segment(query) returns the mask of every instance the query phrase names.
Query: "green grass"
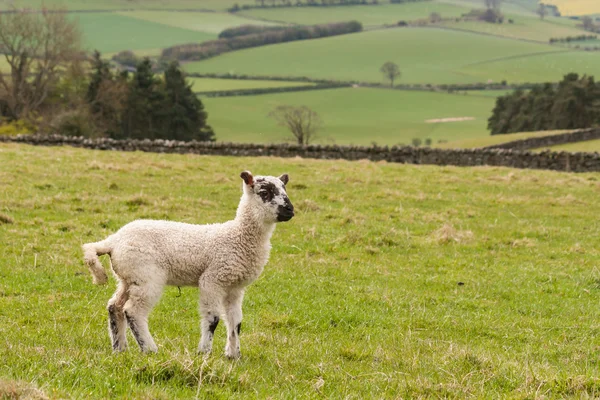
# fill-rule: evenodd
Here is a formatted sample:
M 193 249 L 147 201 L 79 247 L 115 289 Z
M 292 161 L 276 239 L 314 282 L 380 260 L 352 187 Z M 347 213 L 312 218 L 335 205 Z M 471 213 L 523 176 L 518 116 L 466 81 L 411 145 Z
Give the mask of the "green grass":
M 216 38 L 215 34 L 174 27 L 154 22 L 150 22 L 113 13 L 82 13 L 75 16 L 80 23 L 84 36 L 84 45 L 89 50 L 97 49 L 102 52 L 116 52 L 124 50 L 135 50 L 155 49 L 188 42 L 199 42 Z
M 600 283 L 597 216 L 600 212 L 597 174 L 574 174 L 494 168 L 458 168 L 377 163 L 266 158 L 235 158 L 112 152 L 2 144 L 0 150 L 1 214 L 10 217 L 0 224 L 0 359 L 0 397 L 17 398 L 25 386 L 36 387 L 50 398 L 130 399 L 251 398 L 537 398 L 594 398 L 600 393 L 598 348 Z M 241 189 L 240 171 L 247 169 L 264 174 L 290 173 L 288 193 L 298 212 L 295 218 L 275 229 L 271 259 L 260 278 L 245 293 L 241 361 L 231 362 L 222 357 L 225 333 L 222 326 L 217 327 L 214 353 L 204 360 L 195 354 L 199 336 L 196 289 L 169 287 L 150 317 L 150 327 L 160 349 L 157 355 L 142 355 L 134 345 L 122 354 L 112 354 L 106 327 L 106 303 L 115 289 L 114 279 L 104 286 L 94 286 L 82 260 L 80 244 L 101 239 L 135 218 L 160 218 L 197 223 L 223 221 L 233 217 Z
M 430 139 L 435 143 L 442 139 L 447 141 L 487 136 L 486 122 L 494 105 L 495 99 L 442 93 L 419 92 L 361 88 L 348 88 L 316 91 L 235 97 L 202 99 L 208 113 L 208 122 L 214 128 L 219 141 L 240 142 L 277 143 L 290 140 L 291 136 L 284 127 L 279 127 L 274 120 L 266 116 L 278 105 L 287 104 L 308 106 L 318 112 L 324 123 L 316 142 L 323 144 L 346 144 L 369 145 L 373 142 L 383 145 L 410 144 L 413 138 Z M 425 120 L 466 116 L 476 118 L 470 121 L 439 123 L 427 123 Z
M 444 17 L 458 17 L 470 10 L 466 7 L 434 1 L 416 2 L 418 3 L 396 4 L 384 4 L 377 6 L 317 7 L 304 7 L 291 9 L 287 8 L 276 8 L 254 9 L 237 14 L 274 21 L 298 24 L 321 24 L 354 20 L 358 20 L 365 26 L 374 26 L 388 24 L 395 24 L 402 19 L 406 21 L 427 18 L 433 12 L 438 12 Z
M 547 44 L 550 38 L 556 38 L 586 34 L 586 32 L 577 28 L 563 24 L 563 18 L 558 18 L 548 17 L 543 20 L 533 17 L 507 15 L 505 20 L 512 19 L 514 23 L 493 24 L 485 22 L 470 21 L 456 22 L 446 22 L 442 25 L 449 28 L 465 30 L 480 33 L 510 38 L 538 41 Z
M 483 35 L 432 28 L 398 28 L 359 33 L 323 39 L 294 42 L 232 52 L 208 60 L 186 64 L 186 69 L 191 72 L 207 72 L 289 76 L 308 76 L 317 78 L 341 79 L 380 82 L 384 79 L 378 69 L 386 61 L 396 62 L 402 72 L 401 83 L 461 83 L 508 79 L 513 82 L 550 80 L 557 81 L 567 71 L 591 72 L 600 67 L 600 54 L 573 52 L 554 46 L 512 40 Z M 559 68 L 553 65 L 555 59 L 562 60 Z M 534 54 L 557 53 L 549 55 L 534 57 Z M 582 63 L 589 64 L 584 68 L 578 68 Z M 516 64 L 521 67 L 508 68 Z
M 0 9 L 9 9 L 13 3 L 18 7 L 39 8 L 43 5 L 50 6 L 64 6 L 71 10 L 120 10 L 143 9 L 178 9 L 182 10 L 195 9 L 202 9 L 223 11 L 236 4 L 242 5 L 252 3 L 248 0 L 42 0 L 19 0 L 14 2 L 9 0 L 4 0 L 0 2 Z
M 590 141 L 585 141 L 554 146 L 541 148 L 535 151 L 542 151 L 546 150 L 557 151 L 580 152 L 600 152 L 600 140 L 588 140 Z
M 513 141 L 537 137 L 541 137 L 569 132 L 568 130 L 556 130 L 554 131 L 524 132 L 511 134 L 490 135 L 467 139 L 462 139 L 445 143 L 439 144 L 435 147 L 446 148 L 477 148 L 491 146 Z
M 223 30 L 231 27 L 250 24 L 255 25 L 272 25 L 271 23 L 258 21 L 244 18 L 237 15 L 227 13 L 205 12 L 190 12 L 186 13 L 178 12 L 152 11 L 137 11 L 133 12 L 121 12 L 118 14 L 128 17 L 141 20 L 188 30 L 205 32 L 210 34 L 217 35 Z
M 193 85 L 194 92 L 207 91 L 236 90 L 241 89 L 268 88 L 300 86 L 307 86 L 314 85 L 311 83 L 302 82 L 280 81 L 256 80 L 224 79 L 202 78 L 187 78 Z

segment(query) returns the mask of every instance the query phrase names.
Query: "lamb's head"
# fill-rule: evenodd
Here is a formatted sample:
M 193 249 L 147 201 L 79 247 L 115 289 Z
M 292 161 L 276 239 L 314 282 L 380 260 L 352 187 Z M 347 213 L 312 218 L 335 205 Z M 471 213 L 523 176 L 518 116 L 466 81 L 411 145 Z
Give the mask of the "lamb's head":
M 253 209 L 257 210 L 266 221 L 277 222 L 289 221 L 294 215 L 294 208 L 287 194 L 285 185 L 289 182 L 288 174 L 284 174 L 278 177 L 268 176 L 258 176 L 254 177 L 249 171 L 243 171 L 240 176 L 244 181 L 243 190 L 249 201 L 252 205 Z

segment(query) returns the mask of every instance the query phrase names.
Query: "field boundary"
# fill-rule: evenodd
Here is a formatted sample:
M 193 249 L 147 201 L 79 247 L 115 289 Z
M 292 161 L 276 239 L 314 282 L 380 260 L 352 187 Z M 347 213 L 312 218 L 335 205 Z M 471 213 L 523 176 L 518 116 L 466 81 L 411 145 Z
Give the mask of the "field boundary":
M 307 91 L 333 89 L 350 87 L 350 84 L 341 84 L 333 83 L 331 84 L 303 85 L 303 86 L 275 87 L 259 88 L 237 89 L 226 90 L 204 91 L 195 92 L 193 94 L 208 97 L 224 97 L 245 96 L 267 94 Z
M 159 140 L 135 140 L 131 139 L 119 140 L 104 138 L 91 139 L 80 137 L 70 137 L 58 135 L 19 135 L 17 136 L 0 136 L 0 142 L 50 146 L 70 146 L 90 149 L 120 151 L 136 151 L 162 153 L 191 154 L 221 156 L 238 156 L 251 157 L 266 156 L 288 158 L 298 157 L 317 159 L 341 159 L 353 161 L 366 159 L 376 162 L 384 161 L 396 163 L 464 166 L 462 167 L 485 166 L 496 166 L 527 169 L 539 169 L 574 172 L 600 172 L 600 153 L 577 153 L 544 151 L 540 153 L 507 149 L 442 149 L 423 147 L 354 146 L 278 144 L 242 144 L 236 143 Z
M 483 147 L 482 149 L 505 149 L 518 150 L 522 151 L 527 150 L 579 142 L 600 139 L 600 129 L 582 129 L 560 134 L 551 135 L 521 139 L 500 144 Z

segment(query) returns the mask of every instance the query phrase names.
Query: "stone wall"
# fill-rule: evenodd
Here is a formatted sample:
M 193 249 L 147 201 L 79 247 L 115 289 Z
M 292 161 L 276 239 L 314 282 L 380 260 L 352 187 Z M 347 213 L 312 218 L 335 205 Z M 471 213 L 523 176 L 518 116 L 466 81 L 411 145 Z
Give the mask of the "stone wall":
M 587 129 L 577 130 L 561 134 L 536 137 L 513 141 L 491 146 L 485 147 L 485 149 L 501 149 L 524 150 L 535 149 L 565 144 L 591 140 L 600 139 L 600 128 L 595 128 L 593 129 Z
M 228 156 L 249 156 L 298 157 L 320 159 L 338 159 L 353 160 L 368 159 L 374 161 L 385 161 L 399 163 L 468 166 L 480 166 L 484 165 L 523 168 L 545 169 L 561 171 L 588 172 L 600 171 L 600 153 L 541 152 L 537 153 L 516 150 L 496 149 L 439 149 L 423 147 L 379 147 L 320 145 L 273 144 L 269 145 L 204 142 L 184 142 L 165 140 L 137 140 L 91 139 L 53 135 L 20 135 L 15 137 L 0 136 L 0 142 L 11 142 L 50 146 L 60 146 L 64 145 L 101 150 L 126 151 L 141 151 L 146 152 L 213 155 Z

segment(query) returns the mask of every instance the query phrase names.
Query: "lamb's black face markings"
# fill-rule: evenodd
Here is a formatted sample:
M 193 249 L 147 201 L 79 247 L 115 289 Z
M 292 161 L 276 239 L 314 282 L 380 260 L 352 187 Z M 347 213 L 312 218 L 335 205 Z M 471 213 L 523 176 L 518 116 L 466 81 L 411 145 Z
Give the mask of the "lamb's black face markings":
M 267 181 L 263 178 L 256 179 L 258 193 L 264 203 L 270 203 L 275 197 L 280 195 L 280 191 L 275 184 Z

